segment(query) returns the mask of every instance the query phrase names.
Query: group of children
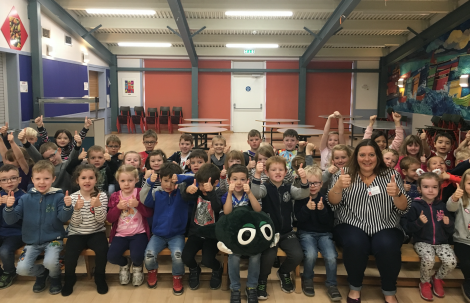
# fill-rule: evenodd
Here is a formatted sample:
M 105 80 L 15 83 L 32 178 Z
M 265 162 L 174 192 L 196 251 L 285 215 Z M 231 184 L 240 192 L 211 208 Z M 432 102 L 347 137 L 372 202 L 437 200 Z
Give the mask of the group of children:
M 95 281 L 98 293 L 103 294 L 108 292 L 105 273 L 107 262 L 119 265 L 119 282 L 138 286 L 144 283 L 144 264 L 147 271 L 147 286 L 155 289 L 158 279 L 158 254 L 167 247 L 171 252 L 174 295 L 181 295 L 184 290 L 182 280 L 186 265 L 189 269 L 189 286 L 193 291 L 199 287 L 201 270 L 195 256 L 202 249 L 202 264 L 212 270 L 210 289 L 218 289 L 222 281 L 223 265 L 216 259 L 219 249 L 217 240 L 201 237 L 198 233 L 199 227 L 215 223 L 220 216 L 228 215 L 237 207 L 249 207 L 256 212 L 262 211 L 268 214 L 274 223 L 274 234 L 278 234 L 277 245 L 248 258 L 248 275 L 245 292 L 249 303 L 268 299 L 267 281 L 273 266 L 279 267 L 277 273 L 282 291 L 290 293 L 295 289 L 290 274 L 303 260 L 302 289 L 305 295 L 314 296 L 314 267 L 319 251 L 325 261 L 327 294 L 333 302 L 342 300 L 336 281 L 336 251 L 333 239 L 334 214 L 327 202 L 325 195 L 334 175 L 348 164 L 353 151 L 344 143 L 344 128 L 341 114 L 335 111 L 327 120 L 320 146 L 321 161 L 318 167 L 313 158 L 315 145 L 298 140 L 298 134 L 292 129 L 283 134 L 284 149 L 278 150 L 263 142 L 258 130 L 248 132 L 249 151 L 231 150 L 222 136 L 214 136 L 209 152 L 193 148 L 193 137 L 184 133 L 179 139 L 179 150 L 169 157 L 160 149 L 155 149 L 159 139 L 155 131 L 149 129 L 142 135 L 145 151 L 120 153 L 121 142 L 118 136 L 112 135 L 107 138 L 105 147 L 94 145 L 86 151 L 80 146 L 92 122 L 87 118 L 81 133 L 58 130 L 55 135 L 55 143 L 50 142 L 41 117 L 36 118 L 37 130 L 26 128 L 17 135 L 23 146 L 19 148 L 6 125 L 1 128 L 0 152 L 4 164 L 0 169 L 0 208 L 2 216 L 0 228 L 0 258 L 4 267 L 0 272 L 0 289 L 10 286 L 17 274 L 36 277 L 33 292 L 43 292 L 50 281 L 49 293 L 68 296 L 73 292 L 78 257 L 83 249 L 89 248 L 96 253 Z M 435 135 L 435 151 L 430 150 L 425 133 L 404 137 L 399 114 L 393 113 L 396 128 L 394 142 L 388 147 L 386 134 L 372 129 L 376 117 L 372 116 L 364 137 L 374 140 L 382 150 L 385 163 L 401 173 L 408 195 L 415 199 L 409 212 L 401 221 L 402 228 L 413 241 L 416 252 L 422 257 L 420 292 L 423 299 L 432 300 L 432 294 L 444 296 L 442 279 L 456 266 L 456 258 L 448 242 L 452 234 L 457 256 L 466 280 L 462 287 L 465 298 L 470 299 L 470 262 L 469 253 L 470 214 L 469 197 L 470 193 L 469 134 L 456 151 L 452 150 L 453 138 L 445 132 Z M 232 303 L 241 302 L 240 261 L 244 256 L 229 254 L 228 265 Z M 59 256 L 66 240 L 64 286 L 61 281 Z M 435 253 L 442 259 L 442 266 L 435 275 L 431 275 Z M 288 255 L 283 263 L 276 266 L 278 247 Z M 338 119 L 338 132 L 330 132 L 330 124 L 333 119 Z M 23 251 L 15 268 L 14 252 L 24 246 Z M 44 252 L 44 264 L 35 264 L 37 257 Z M 106 233 L 106 221 L 112 225 L 108 241 Z M 129 258 L 123 255 L 129 249 Z

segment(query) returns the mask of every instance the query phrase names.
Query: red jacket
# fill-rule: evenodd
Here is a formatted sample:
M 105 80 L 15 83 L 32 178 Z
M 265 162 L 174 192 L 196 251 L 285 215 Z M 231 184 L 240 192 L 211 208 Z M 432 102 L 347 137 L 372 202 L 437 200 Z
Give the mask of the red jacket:
M 447 173 L 449 175 L 449 179 L 445 180 L 442 181 L 440 190 L 440 194 L 439 199 L 442 200 L 442 196 L 445 188 L 450 185 L 452 184 L 456 184 L 461 182 L 461 176 L 458 176 Z M 456 187 L 455 185 L 452 186 Z
M 120 200 L 121 190 L 112 194 L 109 200 L 108 205 L 107 221 L 112 223 L 112 227 L 111 232 L 109 238 L 109 243 L 111 243 L 116 233 L 118 225 L 120 214 L 121 216 L 121 210 L 117 206 Z M 153 209 L 147 207 L 140 203 L 140 192 L 141 188 L 137 188 L 137 194 L 136 198 L 139 202 L 137 209 L 139 211 L 143 218 L 144 227 L 149 240 L 151 236 L 149 225 L 145 218 L 151 217 L 153 214 Z

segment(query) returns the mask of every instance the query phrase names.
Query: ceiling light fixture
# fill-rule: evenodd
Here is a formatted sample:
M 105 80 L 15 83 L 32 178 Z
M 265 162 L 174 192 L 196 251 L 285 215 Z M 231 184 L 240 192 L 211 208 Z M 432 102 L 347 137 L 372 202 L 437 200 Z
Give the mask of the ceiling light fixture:
M 468 87 L 469 85 L 468 81 L 469 79 L 469 75 L 467 74 L 463 74 L 465 75 L 461 75 L 460 78 L 459 83 L 461 87 Z
M 86 9 L 87 13 L 92 14 L 104 14 L 113 15 L 111 14 L 118 15 L 155 15 L 157 11 L 151 10 L 136 10 L 116 9 Z
M 225 14 L 227 16 L 252 16 L 267 17 L 271 16 L 272 17 L 289 17 L 293 15 L 293 11 L 226 11 Z
M 173 45 L 170 43 L 156 43 L 138 42 L 120 42 L 119 41 L 118 46 L 123 47 L 170 47 Z
M 226 44 L 226 47 L 229 48 L 241 48 L 248 49 L 265 48 L 279 48 L 279 45 L 277 44 Z

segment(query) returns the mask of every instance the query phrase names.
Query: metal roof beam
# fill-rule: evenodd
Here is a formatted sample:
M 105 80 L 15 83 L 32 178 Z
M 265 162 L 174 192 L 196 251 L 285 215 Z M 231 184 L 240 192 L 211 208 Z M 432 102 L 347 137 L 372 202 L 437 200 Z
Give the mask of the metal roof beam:
M 334 35 L 341 26 L 343 18 L 347 17 L 352 11 L 360 2 L 362 0 L 342 0 L 341 2 L 320 31 L 317 36 L 310 45 L 300 59 L 300 68 L 307 66 L 309 62 L 310 62 L 326 43 L 330 37 Z

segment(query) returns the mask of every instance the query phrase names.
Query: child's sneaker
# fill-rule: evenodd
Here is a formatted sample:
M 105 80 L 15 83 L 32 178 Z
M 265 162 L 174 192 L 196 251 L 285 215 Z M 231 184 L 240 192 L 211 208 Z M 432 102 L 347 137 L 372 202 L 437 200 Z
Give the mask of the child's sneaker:
M 49 270 L 47 269 L 45 269 L 43 273 L 36 277 L 36 281 L 33 287 L 33 292 L 38 293 L 44 291 L 47 287 L 47 283 L 49 279 Z
M 470 282 L 466 281 L 462 284 L 462 286 L 461 287 L 463 295 L 463 296 L 467 302 L 470 302 Z
M 420 294 L 423 299 L 429 301 L 433 301 L 432 287 L 430 282 L 423 283 L 421 282 L 419 285 Z
M 315 296 L 315 293 L 313 279 L 302 279 L 302 290 L 305 295 L 311 297 Z
M 281 289 L 283 291 L 287 293 L 290 293 L 294 291 L 294 287 L 293 283 L 291 279 L 291 274 L 289 273 L 284 273 L 286 274 L 280 273 L 278 270 L 277 275 L 280 281 Z
M 153 269 L 155 270 L 150 270 L 148 271 L 147 284 L 149 288 L 156 288 L 157 286 L 157 277 L 158 269 Z
M 198 265 L 197 267 L 192 269 L 190 267 L 189 284 L 191 290 L 195 290 L 198 289 L 199 285 L 200 284 L 199 279 L 201 273 L 201 269 Z
M 51 295 L 55 295 L 61 293 L 62 287 L 61 281 L 61 277 L 59 274 L 59 277 L 55 278 L 50 277 L 50 288 L 49 292 Z
M 247 298 L 247 303 L 258 303 L 257 289 L 256 288 L 252 288 L 246 287 L 245 291 Z
M 128 264 L 124 266 L 120 266 L 119 276 L 119 280 L 121 285 L 127 285 L 130 281 L 130 270 L 131 262 L 129 258 L 127 258 Z
M 259 280 L 258 283 L 257 292 L 257 296 L 259 300 L 266 300 L 268 299 L 268 295 L 266 289 L 267 285 L 267 281 L 263 280 Z
M 443 287 L 444 285 L 444 281 L 441 279 L 437 279 L 433 274 L 431 281 L 433 288 L 433 292 L 437 297 L 442 298 L 446 295 L 445 294 Z
M 331 301 L 341 301 L 342 297 L 341 294 L 338 289 L 337 286 L 331 285 L 333 286 L 327 286 L 327 292 L 329 297 Z
M 72 294 L 73 292 L 73 288 L 76 282 L 76 275 L 65 275 L 64 280 L 64 284 L 62 290 L 61 289 L 62 296 L 68 296 Z
M 183 294 L 184 290 L 182 283 L 182 276 L 173 276 L 173 294 L 177 296 L 181 295 Z
M 210 288 L 213 290 L 219 289 L 221 285 L 222 281 L 222 276 L 223 270 L 222 263 L 221 266 L 218 270 L 214 271 L 212 271 L 212 274 L 210 282 Z
M 7 288 L 12 285 L 13 281 L 17 276 L 16 272 L 11 274 L 3 272 L 1 275 L 0 280 L 0 289 L 4 289 Z
M 143 284 L 144 278 L 143 269 L 143 265 L 139 266 L 137 266 L 133 265 L 132 274 L 132 282 L 134 286 L 139 286 Z
M 241 303 L 241 294 L 240 290 L 231 290 L 230 303 Z

